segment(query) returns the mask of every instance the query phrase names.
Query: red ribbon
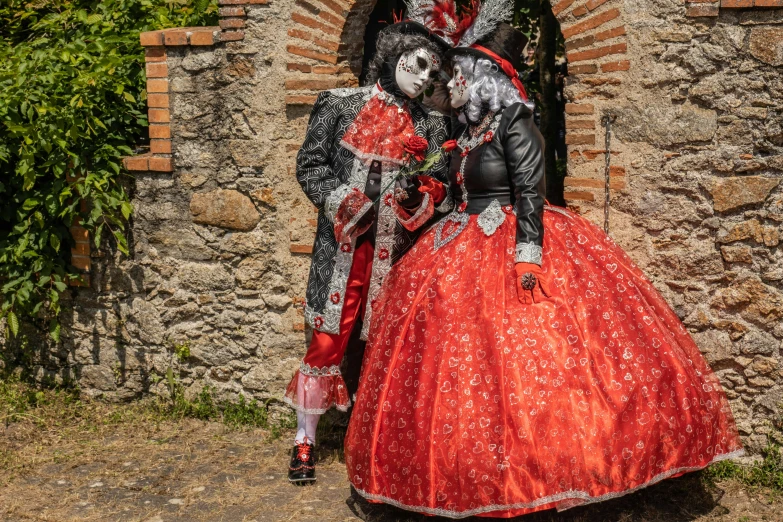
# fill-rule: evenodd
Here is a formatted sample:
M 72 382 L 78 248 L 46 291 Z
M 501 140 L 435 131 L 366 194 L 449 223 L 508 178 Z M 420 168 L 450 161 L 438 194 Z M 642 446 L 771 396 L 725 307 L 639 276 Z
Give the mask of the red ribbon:
M 486 54 L 498 63 L 503 72 L 508 76 L 512 83 L 517 88 L 522 98 L 526 103 L 529 99 L 525 89 L 519 78 L 516 70 L 512 64 L 492 51 L 482 46 L 474 44 L 470 47 Z

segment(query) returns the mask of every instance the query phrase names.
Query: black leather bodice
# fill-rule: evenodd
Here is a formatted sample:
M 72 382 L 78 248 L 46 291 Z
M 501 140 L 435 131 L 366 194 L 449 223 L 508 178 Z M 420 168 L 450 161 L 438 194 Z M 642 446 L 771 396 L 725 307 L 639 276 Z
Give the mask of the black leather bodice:
M 496 198 L 501 205 L 514 205 L 517 218 L 517 243 L 531 243 L 541 246 L 543 242 L 543 225 L 542 221 L 545 192 L 545 168 L 543 152 L 544 144 L 543 138 L 534 123 L 532 111 L 521 102 L 504 108 L 500 123 L 490 143 L 485 143 L 468 154 L 464 172 L 464 181 L 468 194 L 467 214 L 480 214 Z M 451 194 L 457 206 L 462 202 L 462 189 L 457 183 L 457 176 L 462 160 L 459 149 L 455 149 L 450 159 L 449 184 Z M 453 125 L 455 139 L 460 139 L 466 126 L 455 119 Z

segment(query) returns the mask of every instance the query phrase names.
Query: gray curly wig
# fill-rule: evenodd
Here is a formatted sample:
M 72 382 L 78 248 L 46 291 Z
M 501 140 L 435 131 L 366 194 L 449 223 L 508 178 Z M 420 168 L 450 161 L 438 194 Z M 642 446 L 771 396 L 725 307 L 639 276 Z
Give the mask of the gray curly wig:
M 368 70 L 364 85 L 373 85 L 380 77 L 383 63 L 391 61 L 395 66 L 401 56 L 406 53 L 420 48 L 424 48 L 441 58 L 441 64 L 443 61 L 443 53 L 432 41 L 422 35 L 414 34 L 404 34 L 392 28 L 387 28 L 380 32 L 377 41 L 375 54 L 368 65 Z
M 466 123 L 466 119 L 474 122 L 478 121 L 486 108 L 494 112 L 523 101 L 518 91 L 503 71 L 499 69 L 497 65 L 490 60 L 469 55 L 456 55 L 453 63 L 460 65 L 463 73 L 468 79 L 469 86 L 468 90 L 469 100 L 459 115 L 459 119 L 462 123 Z

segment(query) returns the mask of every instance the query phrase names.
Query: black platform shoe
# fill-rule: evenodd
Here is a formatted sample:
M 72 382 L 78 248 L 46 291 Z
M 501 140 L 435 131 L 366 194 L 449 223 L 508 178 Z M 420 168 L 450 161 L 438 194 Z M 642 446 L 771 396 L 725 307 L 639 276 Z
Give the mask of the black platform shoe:
M 316 481 L 315 472 L 314 446 L 306 440 L 301 443 L 296 443 L 293 449 L 291 461 L 289 467 L 288 480 L 293 483 L 306 483 Z

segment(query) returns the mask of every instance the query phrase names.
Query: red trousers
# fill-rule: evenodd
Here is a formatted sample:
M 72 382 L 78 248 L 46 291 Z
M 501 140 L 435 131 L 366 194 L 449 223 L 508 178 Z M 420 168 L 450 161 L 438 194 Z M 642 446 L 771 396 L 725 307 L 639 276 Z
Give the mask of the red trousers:
M 371 275 L 374 250 L 370 240 L 361 240 L 356 247 L 344 295 L 344 301 L 340 324 L 340 331 L 337 335 L 314 330 L 310 345 L 304 358 L 304 362 L 312 367 L 322 368 L 340 365 L 357 319 L 363 316 L 365 310 Z

